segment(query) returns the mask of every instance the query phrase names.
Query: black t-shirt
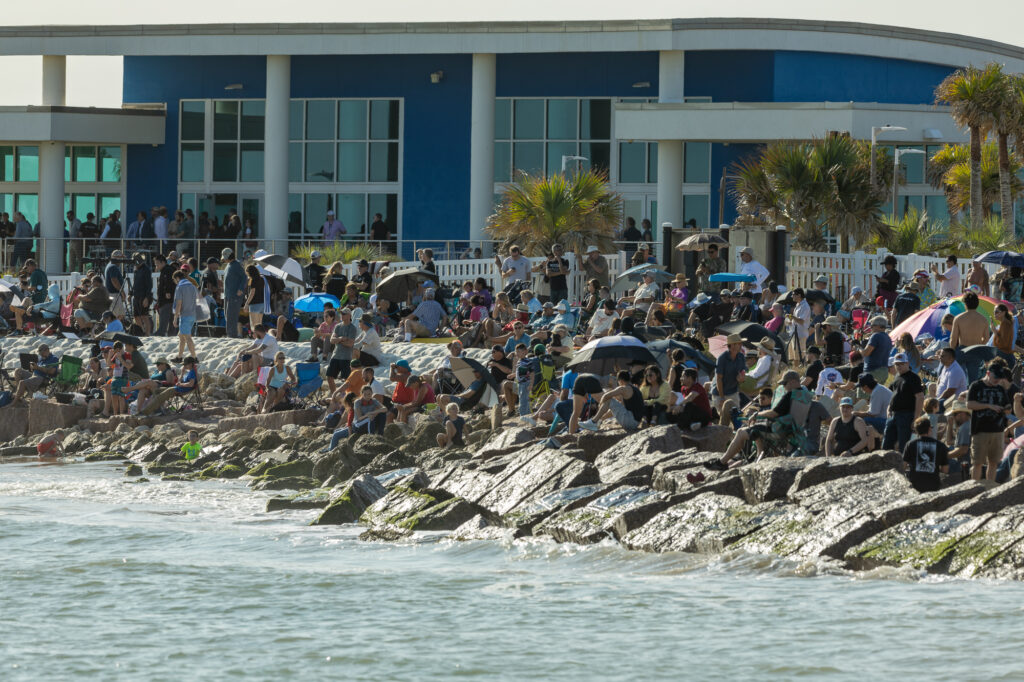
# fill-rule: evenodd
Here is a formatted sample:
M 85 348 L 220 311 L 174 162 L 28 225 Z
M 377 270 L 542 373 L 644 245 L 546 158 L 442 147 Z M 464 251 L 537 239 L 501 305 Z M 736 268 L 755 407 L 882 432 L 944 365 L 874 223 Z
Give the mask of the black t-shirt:
M 632 242 L 638 242 L 643 240 L 643 234 L 634 226 L 632 226 L 623 233 L 622 237 L 623 241 Z M 635 250 L 635 245 L 631 245 Z
M 894 327 L 899 324 L 921 309 L 921 303 L 919 298 L 915 293 L 907 292 L 898 296 L 893 304 L 894 313 L 893 320 Z
M 982 379 L 976 381 L 970 385 L 968 393 L 968 401 L 975 401 L 992 405 L 994 409 L 978 410 L 972 411 L 971 434 L 1001 432 L 1006 426 L 1006 418 L 1005 409 L 1011 405 L 1010 398 L 1006 389 L 999 385 L 989 385 Z
M 364 291 L 369 291 L 372 286 L 372 276 L 368 270 L 365 272 L 355 274 L 350 281 L 359 285 L 364 285 L 368 288 Z
M 98 237 L 100 233 L 97 225 L 90 221 L 82 223 L 80 227 L 80 234 L 82 238 L 93 238 Z
M 824 368 L 823 362 L 819 360 L 816 360 L 807 367 L 805 376 L 811 379 L 810 386 L 816 388 L 819 376 Z
M 465 419 L 461 415 L 453 419 L 446 416 L 445 419 L 445 426 L 450 423 L 455 427 L 455 434 L 452 440 L 452 444 L 455 445 L 461 446 L 465 444 L 463 438 L 463 431 L 465 424 Z
M 307 266 L 307 270 L 309 282 L 314 291 L 321 291 L 323 284 L 323 277 L 327 269 L 323 266 L 315 263 L 311 263 Z
M 843 354 L 844 344 L 844 338 L 842 333 L 838 331 L 831 331 L 824 338 L 825 353 L 826 357 L 834 358 L 837 362 L 841 360 Z
M 492 365 L 489 369 L 492 376 L 499 385 L 509 378 L 510 372 L 505 371 L 504 369 L 500 369 L 496 366 Z M 510 364 L 510 362 L 506 357 L 500 362 L 504 365 Z
M 888 291 L 895 292 L 899 284 L 900 278 L 899 272 L 895 268 L 892 270 L 887 270 L 879 277 L 883 280 L 879 282 L 878 287 L 879 291 Z
M 903 459 L 909 466 L 908 478 L 916 490 L 921 492 L 938 491 L 941 486 L 940 467 L 948 465 L 948 449 L 946 445 L 929 436 L 921 436 L 907 443 L 904 450 Z
M 566 279 L 566 275 L 554 274 L 559 272 L 559 260 L 564 268 L 568 271 L 569 265 L 568 259 L 560 258 L 557 261 L 549 258 L 545 263 L 547 278 L 552 291 L 563 290 L 567 289 Z
M 919 376 L 910 370 L 905 373 L 897 376 L 890 387 L 893 393 L 890 404 L 892 412 L 914 412 L 916 405 L 916 396 L 924 391 L 923 385 Z
M 371 225 L 370 232 L 371 230 L 371 239 L 377 241 L 383 241 L 389 239 L 389 228 L 384 221 L 374 221 Z
M 586 396 L 589 394 L 599 394 L 603 393 L 603 387 L 598 376 L 587 373 L 577 375 L 572 391 L 573 395 Z

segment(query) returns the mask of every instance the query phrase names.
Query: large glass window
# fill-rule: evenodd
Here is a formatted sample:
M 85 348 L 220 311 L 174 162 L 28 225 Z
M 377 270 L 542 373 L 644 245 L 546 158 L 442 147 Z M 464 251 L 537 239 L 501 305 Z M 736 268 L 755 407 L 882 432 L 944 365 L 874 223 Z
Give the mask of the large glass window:
M 238 123 L 239 115 L 239 102 L 235 100 L 214 101 L 214 140 L 237 140 L 239 127 Z
M 709 143 L 687 142 L 684 146 L 684 183 L 708 183 L 710 179 L 710 171 L 711 155 Z
M 100 181 L 105 182 L 121 182 L 121 157 L 122 159 L 121 147 L 117 146 L 102 146 L 98 148 L 100 172 Z
M 567 171 L 577 167 L 608 169 L 611 163 L 610 129 L 611 125 L 611 102 L 607 99 L 560 99 L 498 99 L 495 104 L 494 182 L 507 182 L 513 179 L 515 171 L 549 175 L 562 171 L 562 158 L 568 156 L 584 156 L 586 160 L 566 164 Z
M 397 100 L 371 100 L 370 105 L 370 138 L 377 140 L 391 140 L 398 139 L 399 121 L 399 104 Z
M 245 182 L 259 182 L 263 181 L 264 175 L 264 146 L 261 141 L 260 143 L 242 143 L 240 146 L 240 181 Z
M 698 228 L 707 228 L 709 225 L 709 195 L 684 195 L 683 200 L 683 217 L 685 223 L 695 219 Z
M 647 182 L 647 151 L 650 144 L 643 142 L 619 142 L 619 183 L 642 183 Z
M 578 139 L 577 116 L 578 101 L 574 99 L 552 99 L 547 102 L 547 139 L 573 140 Z
M 72 155 L 74 175 L 73 181 L 82 182 L 95 182 L 97 178 L 97 170 L 96 147 L 92 146 L 74 146 Z
M 336 102 L 332 100 L 309 100 L 306 106 L 306 120 L 305 135 L 308 140 L 328 140 L 334 138 L 335 124 L 335 112 Z
M 339 104 L 339 139 L 348 140 L 363 140 L 367 138 L 367 102 L 363 100 L 341 100 Z
M 246 140 L 263 140 L 265 128 L 265 102 L 260 100 L 242 101 L 241 118 L 241 139 Z
M 320 142 L 311 142 L 305 144 L 305 182 L 332 182 L 336 179 L 333 170 L 334 162 L 333 144 Z
M 16 180 L 20 182 L 37 182 L 39 179 L 39 171 L 38 146 L 19 146 L 16 148 L 17 170 L 17 175 Z
M 238 180 L 237 167 L 238 143 L 215 143 L 213 146 L 214 150 L 213 161 L 213 181 L 234 182 Z
M 924 182 L 925 154 L 909 153 L 903 153 L 900 157 L 900 162 L 904 176 L 904 179 L 907 184 L 919 184 Z M 924 149 L 920 146 L 916 145 L 899 146 L 900 149 Z
M 15 179 L 15 148 L 9 145 L 7 146 L 0 146 L 0 182 L 13 182 Z M 6 212 L 10 213 L 13 209 L 12 208 Z
M 181 101 L 181 109 L 180 128 L 181 132 L 180 137 L 181 140 L 203 140 L 205 136 L 205 101 Z
M 183 182 L 202 182 L 204 171 L 204 147 L 202 143 L 182 143 L 180 165 L 181 172 L 180 179 Z

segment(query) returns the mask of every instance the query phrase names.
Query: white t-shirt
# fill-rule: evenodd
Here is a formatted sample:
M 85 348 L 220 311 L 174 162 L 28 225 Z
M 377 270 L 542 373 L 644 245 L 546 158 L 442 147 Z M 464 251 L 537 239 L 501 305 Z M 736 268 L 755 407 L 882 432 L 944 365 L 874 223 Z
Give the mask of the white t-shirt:
M 524 281 L 528 280 L 531 267 L 531 264 L 528 258 L 522 256 L 515 258 L 510 256 L 505 259 L 502 264 L 502 271 L 513 270 L 513 272 L 509 275 L 508 280 L 510 282 L 523 280 Z
M 590 327 L 593 334 L 606 334 L 611 328 L 613 321 L 618 318 L 618 314 L 613 311 L 609 316 L 603 308 L 595 312 L 590 322 Z
M 380 381 L 378 379 L 374 378 L 372 382 L 368 385 L 371 387 L 373 395 L 388 395 Z
M 892 391 L 888 388 L 878 384 L 872 391 L 869 402 L 868 412 L 871 417 L 887 418 L 889 404 L 892 398 Z
M 259 344 L 263 347 L 261 353 L 262 357 L 268 360 L 273 360 L 279 349 L 277 339 L 269 333 L 266 333 L 263 338 L 259 340 Z
M 805 298 L 794 307 L 792 314 L 794 318 L 802 320 L 802 323 L 793 323 L 796 333 L 800 339 L 804 339 L 808 337 L 809 333 L 809 324 L 811 316 L 810 307 Z
M 656 301 L 659 290 L 659 285 L 654 282 L 648 283 L 644 282 L 634 291 L 634 307 L 646 312 L 651 306 L 650 301 L 636 303 L 637 299 L 649 298 Z
M 833 367 L 827 367 L 820 372 L 815 393 L 818 395 L 824 395 L 830 397 L 834 396 L 834 389 L 830 388 L 828 384 L 835 383 L 845 383 L 840 371 Z
M 740 270 L 740 274 L 747 274 L 755 276 L 755 281 L 751 287 L 752 293 L 759 294 L 762 290 L 762 284 L 768 277 L 770 273 L 764 266 L 755 260 L 751 260 L 750 262 L 742 263 Z
M 947 389 L 952 388 L 955 390 L 954 397 L 968 389 L 968 383 L 966 375 L 962 367 L 958 362 L 954 361 L 949 367 L 942 367 L 938 375 L 939 379 L 936 396 L 941 396 Z
M 961 276 L 958 268 L 955 264 L 941 274 L 945 279 L 941 280 L 939 290 L 939 297 L 941 298 L 948 295 L 955 296 L 959 294 L 961 290 Z
M 771 367 L 773 358 L 768 355 L 761 355 L 758 359 L 753 369 L 748 374 L 748 376 L 757 379 L 756 388 L 762 388 L 767 382 Z

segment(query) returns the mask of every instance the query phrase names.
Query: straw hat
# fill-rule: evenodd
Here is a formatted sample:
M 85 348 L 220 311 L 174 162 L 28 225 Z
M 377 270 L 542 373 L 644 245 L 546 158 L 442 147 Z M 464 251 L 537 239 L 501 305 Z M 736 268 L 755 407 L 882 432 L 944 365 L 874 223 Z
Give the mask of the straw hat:
M 829 316 L 824 320 L 824 324 L 827 326 L 837 327 L 841 326 L 841 322 L 838 316 Z
M 686 283 L 687 279 L 684 273 L 677 273 L 674 278 L 673 282 L 679 282 Z
M 971 414 L 971 410 L 967 406 L 966 404 L 960 401 L 954 401 L 949 408 L 945 413 L 947 417 L 951 417 L 960 412 Z
M 763 338 L 755 345 L 758 349 L 763 350 L 769 353 L 775 353 L 775 343 L 773 339 L 767 336 Z
M 738 343 L 743 343 L 745 340 L 738 334 L 729 334 L 726 340 L 727 345 L 730 345 Z
M 521 303 L 516 306 L 515 310 L 518 312 L 524 313 L 528 313 L 530 312 L 529 307 L 525 304 Z

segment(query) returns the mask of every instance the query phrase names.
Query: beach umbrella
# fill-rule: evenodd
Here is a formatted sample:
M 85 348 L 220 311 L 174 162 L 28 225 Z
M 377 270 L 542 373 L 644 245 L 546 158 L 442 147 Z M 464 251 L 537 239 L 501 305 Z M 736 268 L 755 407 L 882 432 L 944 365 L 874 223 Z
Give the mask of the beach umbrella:
M 782 348 L 782 344 L 777 334 L 768 330 L 763 326 L 756 323 L 744 321 L 738 321 L 721 324 L 715 331 L 718 334 L 726 336 L 730 334 L 738 334 L 746 340 L 751 345 L 756 343 L 767 337 L 771 338 L 775 344 L 777 350 Z
M 491 372 L 481 363 L 471 358 L 465 357 L 454 357 L 450 359 L 450 365 L 453 373 L 464 389 L 467 389 L 475 379 L 474 372 L 479 372 L 489 387 L 499 393 L 501 389 Z
M 708 281 L 716 283 L 724 283 L 747 282 L 752 283 L 756 281 L 755 275 L 740 273 L 732 273 L 724 272 L 722 273 L 716 273 L 709 276 Z
M 654 282 L 659 283 L 668 282 L 674 280 L 674 275 L 663 270 L 659 270 L 651 265 L 647 264 L 640 264 L 642 265 L 632 267 L 622 272 L 616 279 L 611 289 L 612 293 L 620 293 L 631 288 L 632 284 L 640 282 L 646 273 L 651 272 L 654 276 Z
M 297 261 L 289 257 L 275 254 L 266 254 L 254 259 L 264 269 L 266 273 L 288 282 L 290 282 L 301 286 L 305 284 L 305 280 L 302 267 Z
M 710 244 L 728 245 L 728 242 L 719 235 L 711 232 L 703 232 L 686 237 L 675 247 L 681 251 L 702 251 Z
M 610 374 L 618 366 L 624 368 L 633 363 L 655 364 L 657 359 L 643 342 L 630 335 L 615 335 L 598 338 L 583 346 L 566 366 L 575 369 L 579 372 L 587 372 L 601 375 Z
M 1024 254 L 1011 251 L 1000 251 L 990 251 L 980 255 L 974 259 L 976 261 L 1010 267 L 1020 267 L 1024 268 Z
M 435 284 L 439 282 L 438 276 L 434 273 L 424 269 L 411 268 L 391 273 L 377 284 L 376 291 L 378 297 L 389 301 L 400 302 L 406 301 L 409 295 L 415 292 L 419 284 L 427 280 L 433 280 Z
M 325 303 L 330 303 L 336 308 L 340 308 L 340 302 L 338 298 L 332 295 L 323 293 L 313 293 L 302 296 L 294 301 L 294 309 L 299 312 L 310 313 L 321 313 L 324 311 Z
M 137 337 L 123 332 L 117 332 L 112 331 L 99 334 L 96 338 L 107 341 L 116 342 L 120 342 L 124 344 L 131 344 L 137 348 L 141 348 L 143 344 L 141 340 Z
M 908 333 L 915 339 L 924 334 L 931 334 L 934 338 L 941 325 L 941 320 L 947 314 L 956 315 L 965 311 L 962 295 L 940 300 L 910 316 L 890 332 L 890 336 L 895 343 L 903 333 Z M 991 323 L 995 306 L 1001 303 L 1005 304 L 1012 314 L 1016 307 L 1011 303 L 986 296 L 979 296 L 979 305 L 977 310 Z
M 671 365 L 671 354 L 677 349 L 685 351 L 687 359 L 691 360 L 696 364 L 698 369 L 710 374 L 714 373 L 715 361 L 688 343 L 671 339 L 664 339 L 647 343 L 648 347 L 658 360 L 658 364 L 666 378 Z
M 807 289 L 805 292 L 805 297 L 810 304 L 816 301 L 821 301 L 830 305 L 835 303 L 835 300 L 828 292 L 816 289 Z

